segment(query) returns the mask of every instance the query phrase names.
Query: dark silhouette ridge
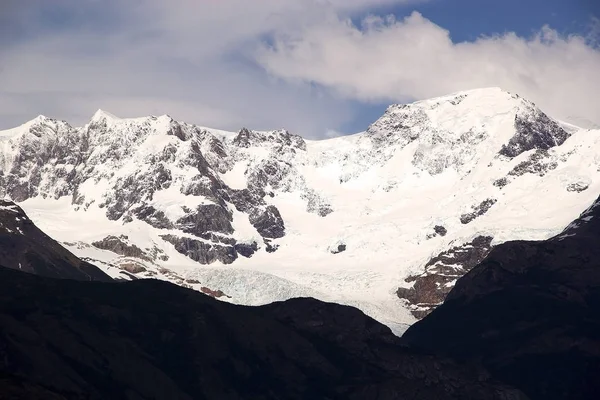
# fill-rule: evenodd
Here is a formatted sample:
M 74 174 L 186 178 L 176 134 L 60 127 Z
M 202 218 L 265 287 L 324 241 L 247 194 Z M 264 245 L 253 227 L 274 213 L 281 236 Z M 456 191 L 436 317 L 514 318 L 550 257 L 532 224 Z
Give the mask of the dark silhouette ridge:
M 517 241 L 505 243 L 493 249 L 485 260 L 459 280 L 443 304 L 426 318 L 410 328 L 402 338 L 409 344 L 465 362 L 477 362 L 487 368 L 494 377 L 519 388 L 533 399 L 555 400 L 562 399 L 599 399 L 600 393 L 600 284 L 600 199 L 559 235 L 547 241 Z
M 22 209 L 13 202 L 0 200 L 0 263 L 6 267 L 47 277 L 91 281 L 111 281 L 112 279 L 97 267 L 78 258 L 54 240 L 40 230 L 27 216 Z
M 15 399 L 359 399 L 526 399 L 518 391 L 490 380 L 481 368 L 459 366 L 445 359 L 417 352 L 407 347 L 387 328 L 354 308 L 321 302 L 313 299 L 296 299 L 257 308 L 231 305 L 194 291 L 161 281 L 149 280 L 108 283 L 50 279 L 0 267 L 0 393 L 7 393 Z

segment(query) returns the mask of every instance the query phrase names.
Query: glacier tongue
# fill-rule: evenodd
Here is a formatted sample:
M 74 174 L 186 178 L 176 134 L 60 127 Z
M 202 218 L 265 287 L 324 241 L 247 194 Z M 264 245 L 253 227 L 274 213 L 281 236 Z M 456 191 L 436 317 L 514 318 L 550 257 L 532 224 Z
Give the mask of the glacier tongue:
M 401 327 L 411 323 L 441 302 L 456 280 L 494 245 L 511 239 L 545 239 L 558 233 L 589 206 L 600 192 L 600 131 L 582 129 L 555 121 L 525 99 L 494 87 L 459 93 L 405 105 L 393 105 L 362 134 L 312 142 L 284 130 L 226 132 L 179 122 L 166 115 L 132 119 L 118 118 L 100 109 L 83 128 L 42 117 L 0 134 L 0 196 L 16 200 L 38 226 L 77 254 L 116 277 L 163 278 L 236 303 L 261 304 L 292 297 L 310 296 L 355 306 L 390 326 Z

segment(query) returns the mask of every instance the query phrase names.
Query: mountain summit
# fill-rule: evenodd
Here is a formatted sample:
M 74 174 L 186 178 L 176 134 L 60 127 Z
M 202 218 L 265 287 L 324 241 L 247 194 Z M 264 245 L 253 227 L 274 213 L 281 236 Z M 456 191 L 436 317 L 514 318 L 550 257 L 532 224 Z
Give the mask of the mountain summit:
M 124 270 L 138 277 L 157 277 L 196 289 L 208 288 L 226 301 L 255 305 L 304 295 L 351 305 L 399 330 L 437 307 L 459 278 L 502 242 L 519 239 L 542 240 L 557 234 L 595 200 L 599 191 L 600 158 L 597 152 L 600 131 L 579 129 L 551 118 L 527 100 L 494 87 L 458 93 L 411 104 L 393 105 L 363 133 L 320 141 L 309 141 L 287 130 L 226 132 L 176 121 L 167 116 L 121 119 L 100 111 L 82 128 L 46 117 L 0 134 L 0 194 L 17 202 L 39 226 L 75 253 L 117 277 Z

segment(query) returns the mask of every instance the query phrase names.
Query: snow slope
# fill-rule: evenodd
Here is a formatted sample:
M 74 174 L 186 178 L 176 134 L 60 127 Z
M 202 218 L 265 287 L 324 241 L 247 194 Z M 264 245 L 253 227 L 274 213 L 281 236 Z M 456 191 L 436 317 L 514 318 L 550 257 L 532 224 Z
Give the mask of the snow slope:
M 66 244 L 73 253 L 95 263 L 113 276 L 157 277 L 198 289 L 221 290 L 223 300 L 246 304 L 262 304 L 291 297 L 310 296 L 355 306 L 398 331 L 415 321 L 415 310 L 431 309 L 456 280 L 425 267 L 436 255 L 484 235 L 493 237 L 492 245 L 514 239 L 542 240 L 557 234 L 594 201 L 600 191 L 600 130 L 581 129 L 551 119 L 524 98 L 492 87 L 404 105 L 394 105 L 364 133 L 320 141 L 309 141 L 283 130 L 264 132 L 246 130 L 229 133 L 177 122 L 166 116 L 122 120 L 100 110 L 84 128 L 42 117 L 9 131 L 0 132 L 0 180 L 4 196 L 17 201 L 41 229 Z M 396 293 L 399 287 L 410 289 L 414 285 L 417 300 L 401 299 Z M 456 265 L 442 265 L 464 273 L 465 262 L 458 260 Z M 430 279 L 424 287 L 420 279 Z

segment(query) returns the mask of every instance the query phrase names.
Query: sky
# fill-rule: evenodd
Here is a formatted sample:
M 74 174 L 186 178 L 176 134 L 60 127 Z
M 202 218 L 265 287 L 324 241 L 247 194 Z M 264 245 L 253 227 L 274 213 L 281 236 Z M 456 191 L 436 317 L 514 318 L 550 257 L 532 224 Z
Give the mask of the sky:
M 231 131 L 246 127 L 259 130 L 284 128 L 308 138 L 324 138 L 363 131 L 393 103 L 403 103 L 476 88 L 498 86 L 533 101 L 551 116 L 587 127 L 600 125 L 600 1 L 591 0 L 290 0 L 0 0 L 0 129 L 17 126 L 41 114 L 77 125 L 85 124 L 99 108 L 121 117 L 167 114 L 178 120 Z

